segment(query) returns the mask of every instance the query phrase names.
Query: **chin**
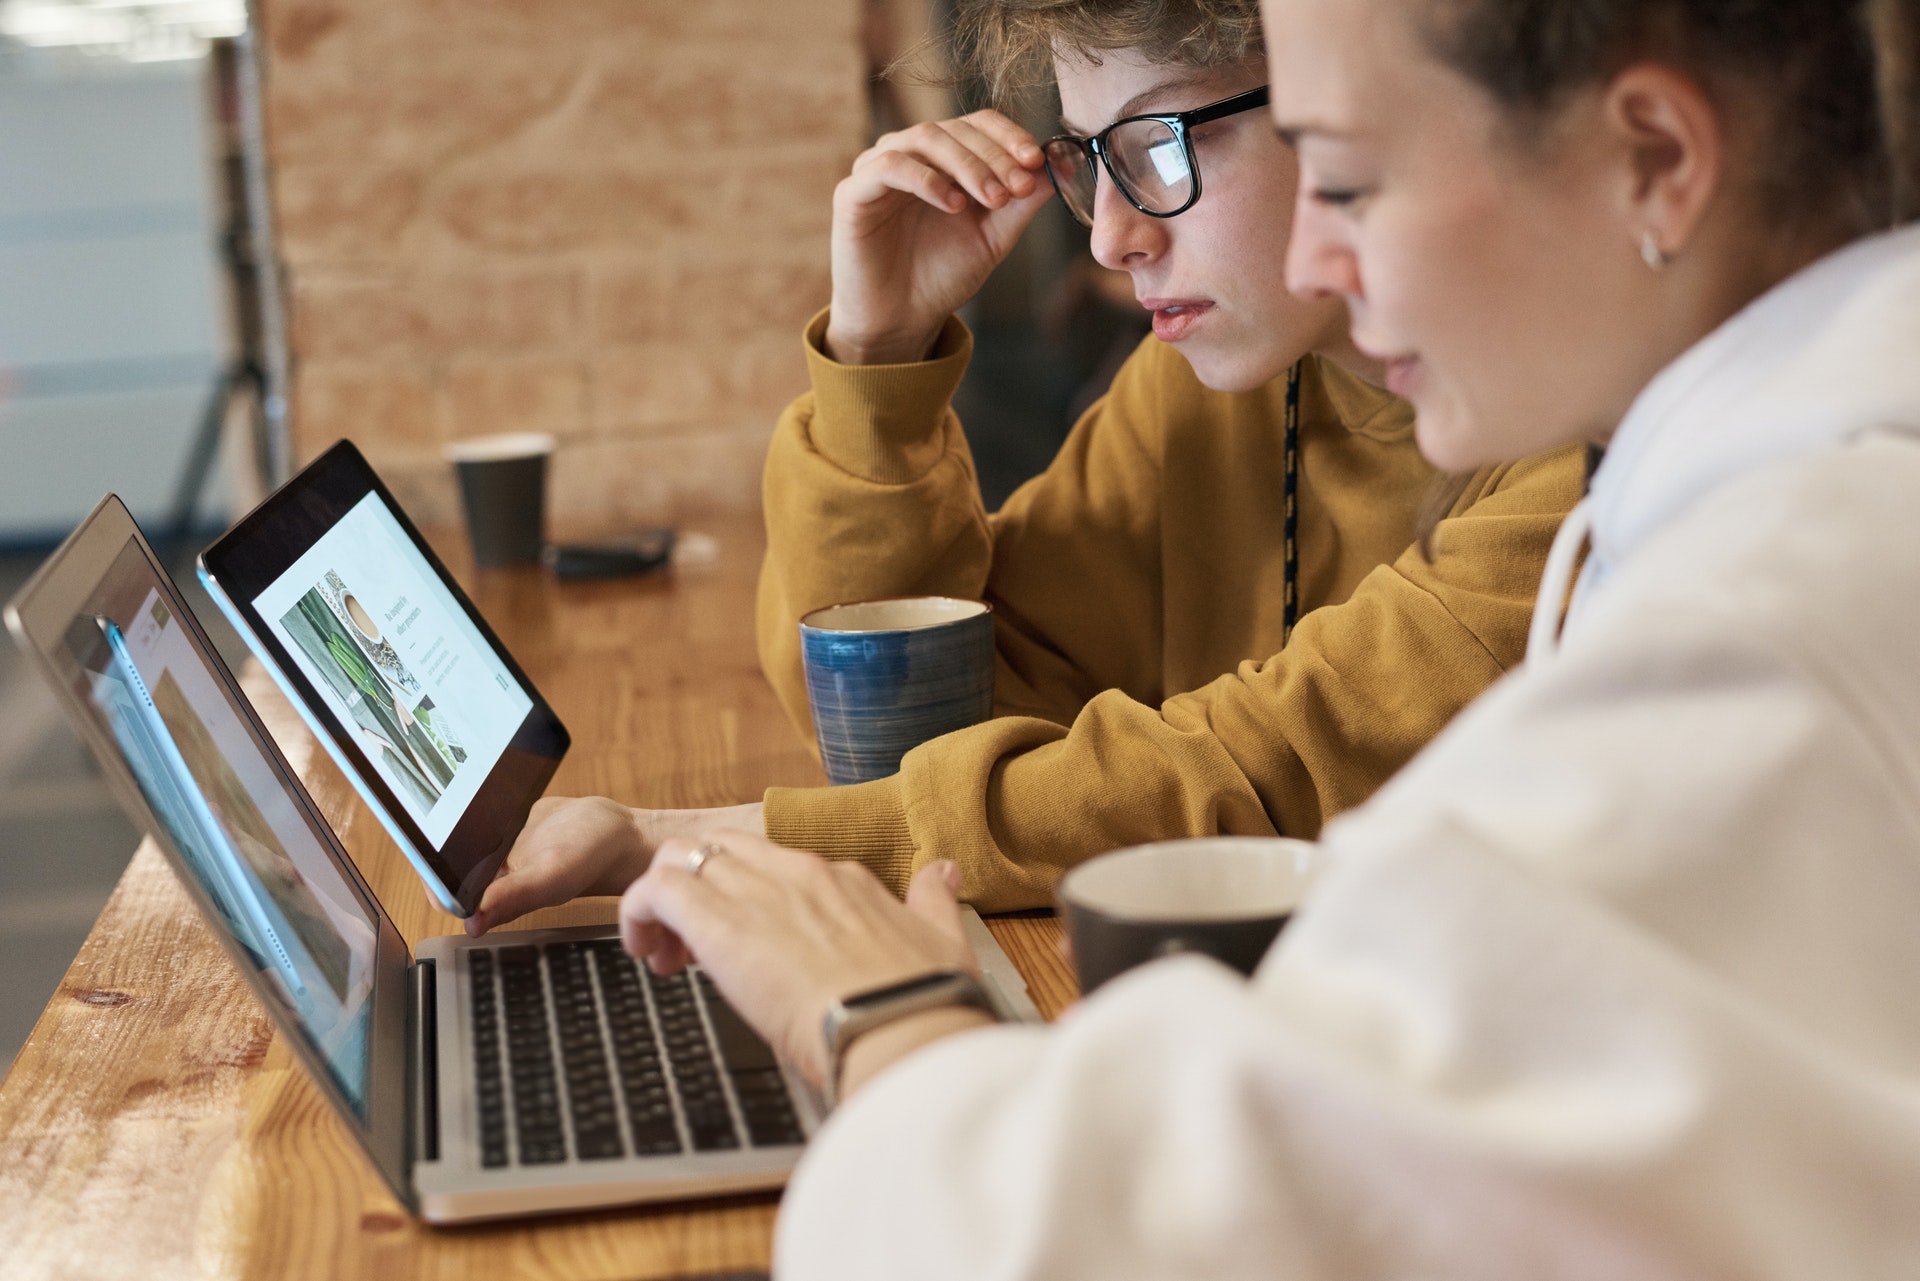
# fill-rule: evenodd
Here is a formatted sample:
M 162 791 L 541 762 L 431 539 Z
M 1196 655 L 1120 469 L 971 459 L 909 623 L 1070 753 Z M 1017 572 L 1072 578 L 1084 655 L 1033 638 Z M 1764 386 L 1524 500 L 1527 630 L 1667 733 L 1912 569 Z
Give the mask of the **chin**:
M 1276 354 L 1235 349 L 1210 348 L 1203 344 L 1186 343 L 1174 347 L 1188 362 L 1198 380 L 1212 391 L 1231 394 L 1253 391 L 1284 375 L 1290 363 Z
M 1429 408 L 1416 402 L 1415 440 L 1421 455 L 1439 471 L 1456 474 L 1469 472 L 1493 462 L 1510 461 L 1502 456 L 1497 443 L 1478 432 L 1458 413 L 1439 407 Z

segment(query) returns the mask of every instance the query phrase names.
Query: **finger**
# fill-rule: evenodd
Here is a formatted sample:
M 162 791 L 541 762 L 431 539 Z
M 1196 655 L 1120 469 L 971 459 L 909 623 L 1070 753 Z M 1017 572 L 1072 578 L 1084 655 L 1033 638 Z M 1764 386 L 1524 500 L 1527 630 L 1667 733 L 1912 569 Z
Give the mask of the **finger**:
M 983 225 L 986 234 L 999 253 L 1006 254 L 1024 232 L 1041 209 L 1055 194 L 1052 184 L 1042 179 L 1034 190 L 1009 202 L 1004 207 L 990 212 Z
M 665 977 L 679 973 L 692 963 L 694 958 L 684 941 L 670 931 L 661 928 L 649 951 L 636 957 L 655 975 Z
M 1045 163 L 1043 149 L 1031 133 L 1009 117 L 996 110 L 984 109 L 961 118 L 973 127 L 990 137 L 1027 169 L 1035 170 Z
M 673 929 L 661 916 L 659 905 L 662 894 L 650 887 L 673 877 L 673 872 L 657 859 L 655 866 L 622 896 L 619 921 L 622 944 L 628 954 L 647 963 L 654 972 L 664 974 L 674 972 L 683 965 L 687 948 Z M 687 880 L 693 879 L 682 871 L 678 876 Z
M 836 187 L 836 205 L 844 212 L 880 201 L 896 192 L 914 196 L 943 212 L 958 213 L 969 203 L 966 192 L 947 175 L 915 156 L 899 151 L 871 152 L 871 160 L 856 165 L 853 172 Z
M 466 921 L 467 933 L 477 935 L 497 926 L 516 919 L 532 911 L 572 898 L 570 893 L 556 892 L 548 879 L 535 872 L 508 868 L 489 885 L 476 910 Z
M 905 900 L 907 908 L 924 921 L 933 926 L 965 952 L 971 965 L 975 965 L 970 945 L 967 941 L 957 892 L 959 887 L 959 868 L 950 861 L 941 860 L 923 867 L 910 882 Z
M 661 976 L 672 975 L 685 968 L 691 959 L 691 954 L 685 943 L 669 930 L 655 923 L 636 927 L 631 938 L 623 931 L 623 946 L 633 958 L 645 964 L 652 973 Z
M 788 879 L 821 861 L 816 855 L 782 846 L 757 833 L 733 827 L 716 827 L 702 832 L 687 848 L 708 847 L 714 851 L 702 865 L 701 876 L 732 861 L 759 874 Z M 684 856 L 680 866 L 686 866 Z
M 957 140 L 965 151 L 975 152 L 996 173 L 1005 162 L 1019 163 L 1010 155 L 1012 148 L 1001 141 L 1006 132 L 1004 127 L 980 128 L 975 115 L 935 122 L 925 122 L 883 136 L 875 145 L 855 160 L 855 167 L 871 162 L 880 155 L 891 152 L 910 154 L 946 170 L 944 158 L 952 156 L 952 143 Z M 1003 124 L 1012 124 L 1004 117 L 998 117 Z M 1014 126 L 1016 135 L 1026 136 Z
M 1012 165 L 1004 150 L 978 131 L 960 121 L 920 124 L 891 138 L 888 144 L 869 153 L 871 165 L 879 165 L 892 156 L 908 155 L 940 171 L 983 206 L 995 209 L 1011 195 L 1001 181 L 992 158 L 999 157 L 1002 164 Z M 975 152 L 976 144 L 990 154 L 985 155 Z M 862 167 L 857 161 L 856 172 Z
M 697 844 L 676 838 L 664 843 L 647 872 L 630 886 L 621 899 L 620 915 L 623 941 L 630 954 L 666 965 L 683 964 L 686 952 L 697 957 L 723 927 L 730 907 L 749 895 L 765 874 L 732 850 L 731 845 L 761 845 L 774 852 L 780 848 L 746 833 L 724 829 L 714 834 L 731 844 L 705 837 Z M 697 847 L 711 850 L 696 872 L 689 869 L 687 856 Z M 753 857 L 764 857 L 764 850 L 752 850 Z
M 939 126 L 925 126 L 923 131 L 916 129 L 914 137 L 914 154 L 948 174 L 980 204 L 989 208 L 998 208 L 1014 195 L 1003 182 L 999 170 L 1004 165 L 1010 172 L 1018 167 L 998 144 L 964 122 L 952 121 Z
M 998 179 L 1001 188 L 1011 196 L 1022 196 L 1031 192 L 1036 177 L 998 139 L 963 119 L 951 123 L 947 128 L 950 136 L 991 169 Z
M 656 868 L 695 876 L 704 879 L 715 876 L 726 878 L 734 872 L 744 871 L 752 865 L 729 845 L 724 830 L 718 829 L 692 838 L 678 837 L 661 843 L 649 870 Z M 733 864 L 729 872 L 721 871 L 722 864 Z M 743 834 L 731 833 L 737 839 Z

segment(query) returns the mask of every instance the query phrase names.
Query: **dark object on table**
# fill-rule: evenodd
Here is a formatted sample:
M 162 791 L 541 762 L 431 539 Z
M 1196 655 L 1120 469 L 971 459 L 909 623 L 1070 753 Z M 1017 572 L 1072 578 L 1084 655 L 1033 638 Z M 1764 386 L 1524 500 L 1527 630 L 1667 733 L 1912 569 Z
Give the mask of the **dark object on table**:
M 541 558 L 558 579 L 566 581 L 628 576 L 645 573 L 664 567 L 670 561 L 676 538 L 675 530 L 668 528 L 641 530 L 628 536 L 590 544 L 548 544 Z
M 501 567 L 536 563 L 541 557 L 545 526 L 545 495 L 548 466 L 555 444 L 553 436 L 536 433 L 507 433 L 454 442 L 444 451 L 455 467 L 476 566 Z

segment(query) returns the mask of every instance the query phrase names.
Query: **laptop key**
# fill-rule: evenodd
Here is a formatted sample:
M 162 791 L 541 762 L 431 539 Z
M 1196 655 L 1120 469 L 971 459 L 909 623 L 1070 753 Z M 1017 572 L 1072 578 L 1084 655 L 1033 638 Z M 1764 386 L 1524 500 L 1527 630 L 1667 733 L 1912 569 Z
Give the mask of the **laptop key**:
M 784 1080 L 777 1068 L 731 1073 L 734 1088 L 752 1144 L 756 1146 L 785 1146 L 804 1142 L 804 1137 Z
M 486 951 L 475 951 L 469 956 L 474 1080 L 482 1167 L 499 1168 L 508 1165 L 507 1117 L 500 1063 L 499 1022 L 495 1007 L 496 995 L 493 958 Z
M 705 1026 L 700 1019 L 687 972 L 653 980 L 665 1046 L 693 1146 L 696 1151 L 733 1150 L 741 1145 L 708 1041 Z
M 769 1045 L 727 1004 L 710 979 L 702 972 L 696 980 L 751 1141 L 754 1146 L 783 1146 L 804 1142 L 804 1136 L 774 1055 Z
M 661 1059 L 648 1015 L 646 999 L 637 966 L 613 940 L 589 945 L 606 1002 L 618 1077 L 629 1120 L 628 1136 L 634 1156 L 679 1154 L 683 1148 Z
M 552 1164 L 566 1161 L 566 1152 L 546 1009 L 545 990 L 536 949 L 531 945 L 498 949 L 497 956 L 506 1013 L 506 1040 L 515 1111 L 515 1133 L 521 1164 Z
M 577 1154 L 582 1160 L 618 1158 L 626 1154 L 619 1134 L 605 1044 L 584 951 L 577 945 L 554 943 L 544 949 L 555 1000 L 555 1016 L 560 1032 L 569 1113 Z

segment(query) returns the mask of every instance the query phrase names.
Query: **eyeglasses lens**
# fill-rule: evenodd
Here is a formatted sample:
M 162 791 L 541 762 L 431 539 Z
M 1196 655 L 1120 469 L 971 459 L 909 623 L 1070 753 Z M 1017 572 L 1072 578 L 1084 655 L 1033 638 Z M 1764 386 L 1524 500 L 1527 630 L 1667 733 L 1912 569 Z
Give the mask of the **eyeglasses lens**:
M 1070 213 L 1085 225 L 1092 226 L 1096 179 L 1093 158 L 1084 147 L 1071 140 L 1057 139 L 1047 143 L 1045 156 L 1051 177 Z
M 1141 120 L 1125 123 L 1108 137 L 1107 146 L 1117 180 L 1140 205 L 1153 213 L 1168 214 L 1184 209 L 1192 198 L 1193 176 L 1184 144 L 1178 134 L 1166 123 L 1155 120 Z

